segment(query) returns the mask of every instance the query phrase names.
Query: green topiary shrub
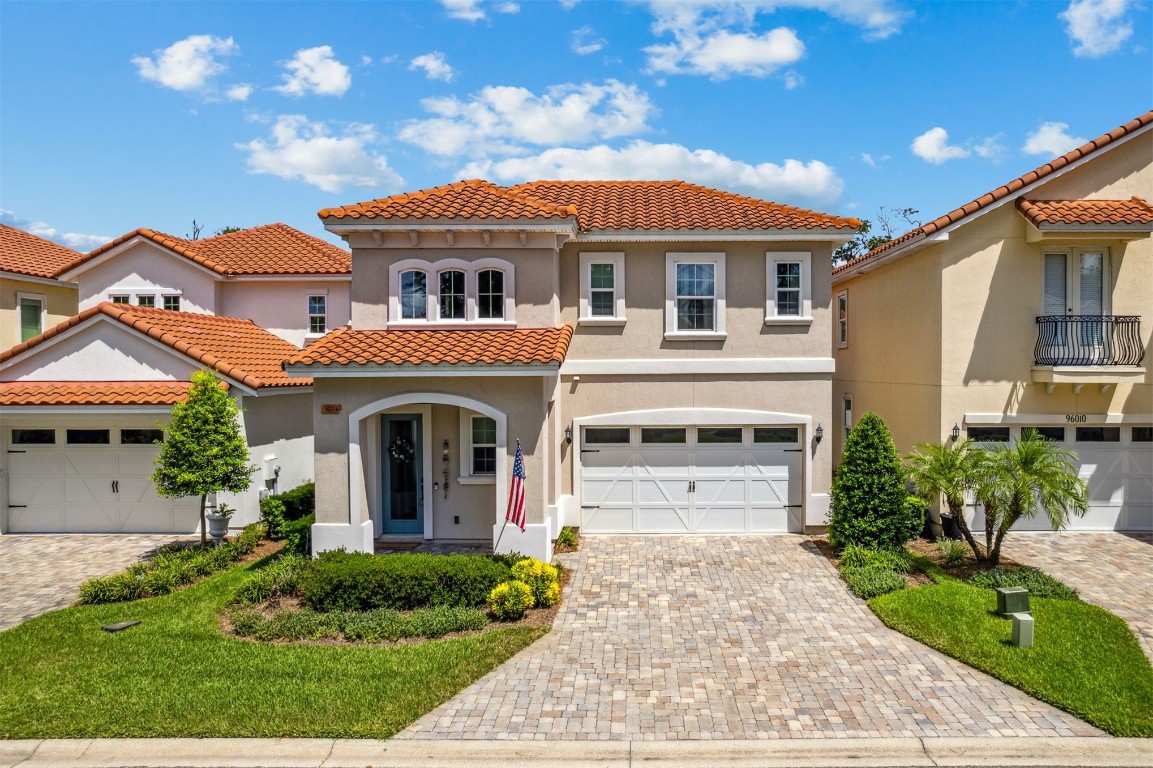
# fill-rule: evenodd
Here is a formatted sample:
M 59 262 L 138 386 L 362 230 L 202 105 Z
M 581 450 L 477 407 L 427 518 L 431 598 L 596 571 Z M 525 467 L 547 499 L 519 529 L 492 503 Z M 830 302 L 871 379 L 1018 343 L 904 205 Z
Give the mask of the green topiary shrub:
M 409 553 L 386 555 L 332 551 L 323 553 L 304 573 L 300 582 L 300 595 L 305 605 L 319 611 L 352 610 L 358 611 L 386 608 L 405 610 L 436 605 L 478 607 L 484 604 L 493 587 L 509 578 L 509 568 L 489 558 L 467 555 L 436 555 Z
M 289 521 L 295 521 L 315 513 L 315 483 L 309 482 L 270 498 L 275 498 L 285 505 L 285 519 Z
M 839 571 L 842 577 L 854 595 L 862 599 L 868 599 L 904 588 L 906 583 L 903 577 L 895 571 L 884 567 L 874 565 L 861 567 L 844 567 Z
M 282 540 L 285 535 L 285 505 L 276 497 L 270 496 L 261 500 L 259 504 L 262 517 L 267 527 L 267 535 L 270 540 L 277 541 Z
M 1079 600 L 1079 594 L 1076 590 L 1035 567 L 1023 566 L 1015 571 L 1002 568 L 996 568 L 974 574 L 969 580 L 974 586 L 990 589 L 1005 587 L 1022 587 L 1027 588 L 1031 596 L 1064 600 Z
M 512 580 L 498 585 L 491 591 L 487 602 L 489 611 L 500 621 L 511 621 L 520 619 L 528 609 L 533 606 L 532 589 L 524 582 Z
M 917 536 L 923 527 L 926 507 L 920 500 L 911 501 L 904 484 L 899 459 L 889 431 L 881 419 L 871 412 L 864 415 L 848 437 L 839 467 L 832 484 L 830 520 L 828 528 L 829 542 L 838 548 L 854 543 L 878 548 L 897 549 Z
M 512 579 L 527 584 L 532 592 L 535 607 L 549 607 L 556 604 L 560 598 L 559 575 L 557 569 L 550 564 L 530 558 L 526 558 L 513 565 L 511 571 Z

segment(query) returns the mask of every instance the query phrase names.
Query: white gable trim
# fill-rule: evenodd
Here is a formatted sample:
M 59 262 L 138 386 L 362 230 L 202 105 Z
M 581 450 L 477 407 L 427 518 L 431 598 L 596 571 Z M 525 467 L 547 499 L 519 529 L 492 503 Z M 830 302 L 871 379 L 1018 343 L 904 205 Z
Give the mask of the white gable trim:
M 132 238 L 102 254 L 75 267 L 60 275 L 60 280 L 74 280 L 80 275 L 116 257 L 137 245 L 142 243 L 169 257 L 177 259 L 182 263 L 187 264 L 200 270 L 218 280 L 224 278 L 221 274 L 214 271 L 157 243 L 149 238 L 141 235 L 137 235 Z

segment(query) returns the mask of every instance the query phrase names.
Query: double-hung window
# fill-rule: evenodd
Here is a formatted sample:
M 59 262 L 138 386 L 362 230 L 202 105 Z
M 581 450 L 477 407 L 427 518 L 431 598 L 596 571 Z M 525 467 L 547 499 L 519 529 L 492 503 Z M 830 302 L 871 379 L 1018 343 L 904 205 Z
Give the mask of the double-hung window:
M 438 295 L 439 305 L 439 318 L 443 320 L 465 320 L 465 272 L 457 270 L 448 270 L 438 273 L 439 291 Z
M 843 291 L 838 294 L 836 303 L 837 315 L 837 346 L 843 348 L 848 346 L 848 338 L 847 291 Z
M 724 333 L 725 285 L 724 254 L 669 253 L 666 257 L 666 337 L 691 338 L 695 337 L 712 338 L 722 337 Z
M 405 319 L 425 319 L 427 315 L 427 276 L 425 272 L 417 270 L 411 270 L 400 273 L 400 318 Z
M 24 342 L 42 333 L 44 329 L 45 305 L 45 296 L 17 293 L 17 299 L 20 327 L 20 341 Z
M 504 273 L 499 270 L 488 269 L 477 272 L 477 311 L 478 319 L 504 319 Z
M 308 298 L 308 333 L 314 335 L 322 335 L 327 332 L 327 297 L 324 295 L 310 295 Z
M 811 274 L 811 252 L 768 252 L 766 256 L 767 268 L 767 294 L 765 324 L 795 324 L 812 323 Z
M 579 255 L 580 280 L 579 322 L 589 325 L 619 325 L 625 322 L 624 277 L 624 253 L 586 252 Z
M 496 424 L 494 419 L 484 416 L 472 416 L 471 421 L 471 475 L 491 475 L 496 473 Z

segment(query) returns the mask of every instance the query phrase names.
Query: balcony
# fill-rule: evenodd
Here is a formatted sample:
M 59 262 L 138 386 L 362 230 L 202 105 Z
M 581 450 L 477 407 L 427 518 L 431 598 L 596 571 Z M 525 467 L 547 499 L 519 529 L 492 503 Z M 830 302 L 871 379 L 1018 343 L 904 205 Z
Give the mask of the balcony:
M 1141 365 L 1144 355 L 1139 316 L 1091 315 L 1059 315 L 1036 317 L 1038 330 L 1034 353 L 1033 381 L 1045 383 L 1050 394 L 1058 383 L 1070 383 L 1077 394 L 1086 383 L 1100 384 L 1102 393 L 1118 383 L 1137 383 L 1144 380 L 1145 370 Z

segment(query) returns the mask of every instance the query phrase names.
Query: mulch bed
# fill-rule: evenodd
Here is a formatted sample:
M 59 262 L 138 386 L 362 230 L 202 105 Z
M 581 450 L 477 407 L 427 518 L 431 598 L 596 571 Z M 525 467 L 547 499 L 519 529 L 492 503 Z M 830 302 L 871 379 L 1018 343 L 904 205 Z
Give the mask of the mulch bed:
M 559 538 L 554 544 L 554 554 L 563 554 L 577 552 L 580 547 L 581 537 L 579 529 L 574 528 L 573 532 L 576 537 L 576 544 L 570 547 L 560 544 Z

